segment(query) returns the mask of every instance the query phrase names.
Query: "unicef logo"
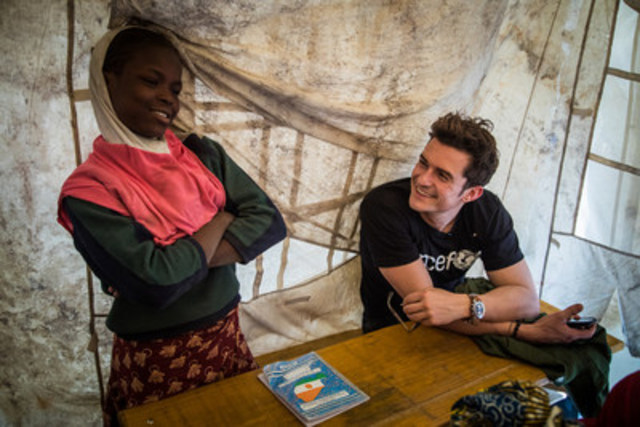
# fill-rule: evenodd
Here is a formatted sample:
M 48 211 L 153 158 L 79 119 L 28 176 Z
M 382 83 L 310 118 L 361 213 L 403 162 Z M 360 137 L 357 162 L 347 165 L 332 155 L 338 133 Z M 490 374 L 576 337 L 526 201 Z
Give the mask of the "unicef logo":
M 462 250 L 457 253 L 457 256 L 453 260 L 453 264 L 457 269 L 464 270 L 468 269 L 478 257 L 479 253 L 475 253 L 471 251 L 467 250 Z
M 466 271 L 480 255 L 481 251 L 475 253 L 469 250 L 464 249 L 460 251 L 452 251 L 447 255 L 441 254 L 436 257 L 424 254 L 419 255 L 428 271 L 433 271 L 440 272 L 449 271 L 453 267 L 462 271 Z

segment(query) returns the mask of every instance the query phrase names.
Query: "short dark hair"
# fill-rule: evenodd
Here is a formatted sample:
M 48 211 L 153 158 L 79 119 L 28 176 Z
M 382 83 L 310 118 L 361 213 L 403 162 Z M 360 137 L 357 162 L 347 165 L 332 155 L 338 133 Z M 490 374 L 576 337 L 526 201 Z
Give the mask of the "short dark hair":
M 490 180 L 497 169 L 499 162 L 499 155 L 495 139 L 492 134 L 493 126 L 492 121 L 476 117 L 470 117 L 457 113 L 449 113 L 435 120 L 429 133 L 430 138 L 435 138 L 442 143 L 465 152 L 471 156 L 471 162 L 464 171 L 464 175 L 467 179 L 466 188 L 478 185 L 485 186 Z
M 103 64 L 102 71 L 105 72 L 121 73 L 125 64 L 142 48 L 151 47 L 165 47 L 172 50 L 178 54 L 177 50 L 169 40 L 162 34 L 143 28 L 137 27 L 133 27 L 120 31 L 112 40 L 107 50 Z

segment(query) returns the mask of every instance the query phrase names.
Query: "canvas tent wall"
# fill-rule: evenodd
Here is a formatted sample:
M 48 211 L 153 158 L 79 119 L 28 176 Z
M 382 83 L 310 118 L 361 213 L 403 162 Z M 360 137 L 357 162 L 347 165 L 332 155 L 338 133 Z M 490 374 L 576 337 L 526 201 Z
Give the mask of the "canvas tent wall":
M 285 241 L 239 271 L 243 286 L 242 325 L 256 354 L 359 326 L 357 209 L 362 196 L 376 184 L 408 174 L 425 140 L 430 122 L 445 111 L 459 110 L 493 119 L 501 153 L 501 166 L 489 188 L 499 194 L 513 215 L 524 251 L 544 300 L 562 306 L 580 299 L 592 315 L 616 314 L 619 294 L 626 342 L 635 355 L 640 354 L 638 197 L 638 17 L 631 7 L 615 0 L 571 1 L 334 1 L 326 0 L 263 2 L 82 1 L 24 2 L 9 0 L 1 5 L 3 64 L 2 178 L 6 189 L 2 201 L 3 282 L 0 314 L 3 324 L 1 424 L 99 424 L 96 366 L 107 372 L 109 340 L 102 318 L 110 303 L 73 248 L 69 238 L 54 221 L 57 192 L 66 175 L 87 155 L 97 131 L 86 92 L 89 49 L 108 27 L 135 17 L 151 21 L 175 35 L 190 64 L 178 130 L 191 130 L 217 138 L 245 170 L 266 189 L 285 215 L 290 236 Z M 87 343 L 99 351 L 98 365 L 85 350 Z M 615 315 L 604 318 L 615 330 L 621 319 Z M 604 117 L 603 108 L 616 113 Z

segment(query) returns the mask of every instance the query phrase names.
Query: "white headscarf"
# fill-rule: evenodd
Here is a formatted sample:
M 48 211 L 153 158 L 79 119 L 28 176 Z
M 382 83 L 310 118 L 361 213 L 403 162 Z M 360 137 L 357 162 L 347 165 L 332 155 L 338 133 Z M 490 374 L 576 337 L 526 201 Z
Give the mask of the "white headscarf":
M 133 132 L 119 120 L 112 105 L 102 69 L 107 50 L 113 39 L 122 30 L 135 27 L 128 26 L 112 30 L 106 33 L 93 48 L 90 63 L 90 69 L 89 86 L 92 104 L 99 129 L 105 140 L 111 143 L 128 145 L 140 149 L 157 153 L 169 153 L 169 148 L 164 137 L 158 138 L 148 138 L 138 135 Z

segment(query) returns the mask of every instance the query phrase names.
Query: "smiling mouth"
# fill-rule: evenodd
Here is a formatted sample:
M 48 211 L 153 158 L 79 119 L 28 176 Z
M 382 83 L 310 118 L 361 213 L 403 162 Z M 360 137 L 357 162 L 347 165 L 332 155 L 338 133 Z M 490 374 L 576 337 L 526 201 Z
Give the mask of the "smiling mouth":
M 415 192 L 420 196 L 429 198 L 433 198 L 436 196 L 431 193 L 431 192 L 421 189 L 421 187 L 414 185 Z
M 155 116 L 160 119 L 160 121 L 166 124 L 170 123 L 171 119 L 172 118 L 170 114 L 166 112 L 158 110 L 153 110 L 152 113 Z

